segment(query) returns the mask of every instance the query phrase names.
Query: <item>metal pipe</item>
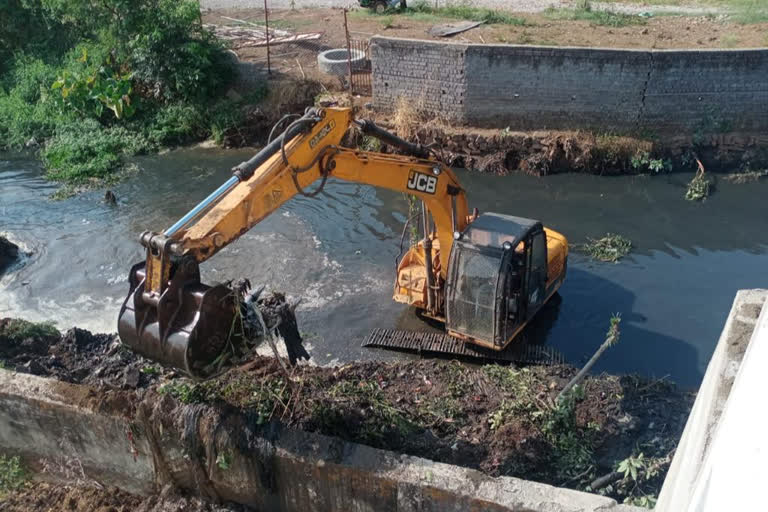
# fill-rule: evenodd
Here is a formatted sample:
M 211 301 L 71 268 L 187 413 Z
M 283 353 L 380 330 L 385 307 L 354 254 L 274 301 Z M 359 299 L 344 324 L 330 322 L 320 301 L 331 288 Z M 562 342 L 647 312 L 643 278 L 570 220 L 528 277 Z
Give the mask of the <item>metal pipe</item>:
M 171 236 L 184 227 L 190 222 L 199 214 L 214 203 L 238 184 L 239 180 L 237 176 L 233 176 L 212 193 L 169 228 L 164 231 L 165 236 Z
M 269 24 L 269 18 L 267 0 L 264 0 L 265 20 L 265 35 L 266 41 L 267 63 L 267 69 L 268 75 L 271 75 L 271 64 L 270 47 Z
M 351 44 L 347 20 L 347 10 L 345 7 L 343 11 L 344 19 L 344 23 L 345 35 L 347 50 L 348 77 L 349 81 L 349 89 L 350 95 L 354 93 L 353 88 L 352 75 L 351 52 Z
M 422 201 L 423 224 L 424 234 L 423 245 L 425 256 L 426 279 L 427 293 L 427 311 L 434 314 L 434 305 L 433 292 L 434 278 L 432 266 L 432 241 L 430 237 L 429 220 L 429 213 L 425 203 Z

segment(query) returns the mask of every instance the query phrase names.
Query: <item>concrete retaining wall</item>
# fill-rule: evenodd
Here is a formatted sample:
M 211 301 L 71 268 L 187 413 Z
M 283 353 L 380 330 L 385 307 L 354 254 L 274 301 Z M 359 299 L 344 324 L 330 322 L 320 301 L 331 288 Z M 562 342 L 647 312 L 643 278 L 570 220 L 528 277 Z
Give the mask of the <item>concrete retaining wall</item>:
M 729 464 L 723 469 L 738 480 L 740 484 L 727 486 L 727 493 L 720 492 L 718 498 L 725 499 L 728 505 L 715 505 L 714 500 L 706 504 L 695 498 L 698 487 L 718 487 L 717 491 L 722 491 L 723 484 L 722 475 L 712 475 L 705 470 L 705 462 L 718 442 L 719 429 L 737 376 L 741 374 L 742 363 L 754 344 L 764 344 L 768 339 L 768 290 L 743 290 L 738 292 L 715 351 L 708 365 L 706 373 L 666 478 L 655 511 L 660 512 L 673 512 L 693 510 L 758 510 L 758 502 L 745 502 L 763 491 L 753 486 L 751 492 L 735 488 L 739 485 L 749 486 L 749 478 L 737 477 L 748 471 L 758 482 L 764 482 L 768 472 L 763 470 L 761 475 L 758 470 L 764 466 L 761 458 L 758 466 L 749 466 L 748 461 L 742 459 L 736 464 Z M 758 387 L 741 393 L 753 392 L 756 398 L 741 396 L 753 410 L 752 417 L 733 419 L 760 429 L 759 417 L 765 417 L 764 408 L 756 403 L 762 401 L 764 390 Z M 761 447 L 765 451 L 764 432 L 752 433 L 752 437 L 742 439 L 753 453 L 758 454 Z M 726 438 L 734 432 L 727 432 L 724 441 L 731 444 L 730 449 L 739 458 L 734 448 L 738 440 Z M 758 318 L 763 320 L 763 333 L 757 332 Z M 756 359 L 750 363 L 763 369 L 762 360 Z
M 42 478 L 86 482 L 90 480 L 146 495 L 169 483 L 207 497 L 246 504 L 261 510 L 306 512 L 311 511 L 415 511 L 624 512 L 637 512 L 644 510 L 617 504 L 608 498 L 513 478 L 492 478 L 473 470 L 393 453 L 320 435 L 276 427 L 265 430 L 256 427 L 255 420 L 235 411 L 198 405 L 179 406 L 169 397 L 149 397 L 139 404 L 132 393 L 94 394 L 89 388 L 2 370 L 0 374 L 0 453 L 20 454 L 31 467 L 48 469 Z M 216 462 L 221 454 L 228 462 L 225 470 Z
M 374 101 L 376 107 L 385 111 L 393 110 L 402 97 L 430 114 L 480 127 L 509 128 L 513 130 L 551 129 L 588 129 L 612 132 L 690 133 L 757 132 L 768 128 L 768 50 L 687 51 L 631 50 L 466 44 L 374 37 L 371 41 Z

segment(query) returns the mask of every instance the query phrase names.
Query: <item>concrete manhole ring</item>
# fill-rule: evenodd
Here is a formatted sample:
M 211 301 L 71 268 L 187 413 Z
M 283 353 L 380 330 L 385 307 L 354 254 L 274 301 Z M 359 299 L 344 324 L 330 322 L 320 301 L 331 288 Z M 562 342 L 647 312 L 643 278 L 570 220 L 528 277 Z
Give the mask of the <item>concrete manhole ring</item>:
M 317 60 L 319 70 L 324 73 L 333 75 L 342 76 L 347 75 L 350 63 L 353 71 L 364 69 L 366 62 L 365 53 L 360 50 L 352 49 L 350 53 L 351 58 L 348 58 L 348 50 L 345 48 L 339 48 L 324 51 L 318 55 Z

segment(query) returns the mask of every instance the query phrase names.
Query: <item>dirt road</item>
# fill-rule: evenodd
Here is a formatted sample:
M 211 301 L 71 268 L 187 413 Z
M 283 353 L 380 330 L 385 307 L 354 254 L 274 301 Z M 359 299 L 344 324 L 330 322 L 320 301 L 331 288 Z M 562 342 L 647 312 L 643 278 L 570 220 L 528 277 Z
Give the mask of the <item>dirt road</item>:
M 593 2 L 592 9 L 609 10 L 633 14 L 648 12 L 653 13 L 681 13 L 695 15 L 718 14 L 724 10 L 714 7 L 708 7 L 669 5 L 663 5 L 623 4 L 599 2 Z M 576 0 L 471 0 L 470 4 L 477 7 L 483 7 L 506 10 L 514 12 L 525 12 L 530 13 L 541 12 L 550 7 L 572 7 L 576 5 Z M 267 0 L 270 9 L 298 9 L 322 7 L 354 7 L 358 5 L 357 0 Z M 201 8 L 206 9 L 236 9 L 259 8 L 263 7 L 263 0 L 201 0 Z M 460 0 L 444 0 L 439 2 L 440 6 L 447 5 L 452 3 L 461 4 L 468 2 Z

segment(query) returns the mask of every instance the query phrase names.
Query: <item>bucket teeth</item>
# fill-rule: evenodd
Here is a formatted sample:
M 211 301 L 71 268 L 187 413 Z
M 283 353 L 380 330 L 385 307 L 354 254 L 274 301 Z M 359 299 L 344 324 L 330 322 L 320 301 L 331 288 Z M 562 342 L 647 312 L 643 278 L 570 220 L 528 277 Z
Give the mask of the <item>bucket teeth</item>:
M 199 267 L 193 259 L 184 259 L 172 267 L 170 279 L 164 291 L 158 297 L 146 292 L 145 287 L 146 268 L 144 262 L 133 265 L 129 277 L 130 291 L 121 309 L 118 321 L 118 332 L 123 343 L 136 352 L 149 359 L 180 370 L 192 377 L 207 378 L 205 368 L 220 355 L 225 348 L 232 329 L 235 313 L 235 301 L 231 290 L 223 284 L 211 287 L 200 283 Z

